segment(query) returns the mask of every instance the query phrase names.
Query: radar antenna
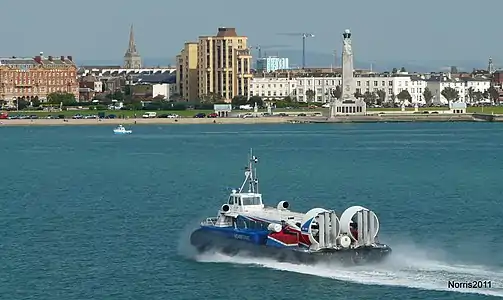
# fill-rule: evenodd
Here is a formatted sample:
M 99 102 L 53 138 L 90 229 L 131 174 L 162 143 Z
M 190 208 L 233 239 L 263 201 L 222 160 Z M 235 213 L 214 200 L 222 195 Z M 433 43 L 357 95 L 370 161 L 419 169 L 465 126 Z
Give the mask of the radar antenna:
M 252 166 L 254 166 L 254 164 L 258 163 L 258 159 L 257 157 L 253 155 L 253 151 L 254 150 L 250 149 L 250 153 L 248 165 L 245 169 L 245 179 L 242 184 L 239 190 L 239 193 L 243 193 L 242 192 L 246 184 L 248 183 L 248 192 L 251 193 L 259 193 L 258 179 L 256 176 L 256 169 Z

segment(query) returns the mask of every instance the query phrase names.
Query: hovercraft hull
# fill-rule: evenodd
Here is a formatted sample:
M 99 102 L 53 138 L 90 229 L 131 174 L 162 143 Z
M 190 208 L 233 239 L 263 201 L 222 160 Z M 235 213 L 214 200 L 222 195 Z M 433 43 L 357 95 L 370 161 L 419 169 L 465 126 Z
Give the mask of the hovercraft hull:
M 276 247 L 268 246 L 230 237 L 205 228 L 201 228 L 196 230 L 191 234 L 190 241 L 200 254 L 209 251 L 216 251 L 233 256 L 239 254 L 254 257 L 262 257 L 271 258 L 279 261 L 303 264 L 314 264 L 322 262 L 338 262 L 351 265 L 358 264 L 378 263 L 384 260 L 390 255 L 392 251 L 390 247 L 386 245 L 380 244 L 373 246 L 367 246 L 354 249 L 325 249 L 321 251 L 311 251 L 295 247 Z

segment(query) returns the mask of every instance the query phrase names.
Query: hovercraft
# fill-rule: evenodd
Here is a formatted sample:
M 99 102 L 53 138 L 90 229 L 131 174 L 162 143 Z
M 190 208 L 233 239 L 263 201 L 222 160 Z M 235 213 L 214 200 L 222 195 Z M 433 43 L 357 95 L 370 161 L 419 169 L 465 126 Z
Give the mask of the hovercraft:
M 329 210 L 322 208 L 314 208 L 305 213 L 290 211 L 290 204 L 286 201 L 280 201 L 275 208 L 264 206 L 256 177 L 256 169 L 252 167 L 259 162 L 250 150 L 250 157 L 248 165 L 245 171 L 245 179 L 238 190 L 232 190 L 227 202 L 221 206 L 216 218 L 206 218 L 191 235 L 190 242 L 199 252 L 214 250 L 230 255 L 234 255 L 243 252 L 247 255 L 263 257 L 270 257 L 283 261 L 298 263 L 314 263 L 328 259 L 348 263 L 379 262 L 388 256 L 391 252 L 391 248 L 387 245 L 378 242 L 379 220 L 374 212 L 362 206 L 353 206 L 338 214 L 333 210 Z M 247 185 L 248 191 L 244 190 Z

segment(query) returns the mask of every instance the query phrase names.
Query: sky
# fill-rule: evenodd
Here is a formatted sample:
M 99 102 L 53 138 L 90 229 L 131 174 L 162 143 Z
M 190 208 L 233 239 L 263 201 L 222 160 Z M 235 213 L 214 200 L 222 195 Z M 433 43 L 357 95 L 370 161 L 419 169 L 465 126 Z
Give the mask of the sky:
M 302 43 L 301 37 L 280 35 L 282 33 L 313 33 L 315 37 L 307 40 L 307 60 L 319 54 L 325 54 L 325 59 L 336 50 L 340 53 L 342 46 L 342 33 L 347 27 L 352 31 L 355 60 L 371 64 L 397 64 L 404 63 L 442 66 L 476 64 L 486 67 L 488 58 L 492 57 L 496 67 L 503 66 L 503 42 L 500 23 L 503 0 L 424 0 L 420 1 L 400 0 L 352 0 L 345 3 L 337 0 L 239 0 L 185 1 L 153 0 L 92 0 L 80 1 L 48 0 L 26 4 L 29 8 L 20 8 L 20 1 L 1 0 L 0 32 L 2 39 L 0 46 L 0 56 L 33 56 L 41 52 L 52 56 L 71 55 L 79 62 L 116 62 L 120 64 L 127 48 L 130 24 L 134 23 L 137 48 L 143 58 L 151 60 L 173 61 L 185 42 L 194 41 L 201 35 L 215 35 L 218 27 L 235 27 L 238 34 L 248 36 L 250 45 L 263 47 L 283 45 L 270 53 L 298 51 L 297 57 L 292 59 L 300 62 Z

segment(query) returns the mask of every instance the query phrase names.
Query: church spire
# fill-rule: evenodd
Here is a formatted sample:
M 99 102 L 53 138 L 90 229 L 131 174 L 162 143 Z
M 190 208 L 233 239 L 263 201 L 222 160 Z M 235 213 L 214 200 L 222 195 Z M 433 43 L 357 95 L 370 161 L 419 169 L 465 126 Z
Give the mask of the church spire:
M 130 29 L 129 46 L 127 52 L 131 54 L 136 54 L 137 52 L 134 35 L 134 28 L 132 23 Z
M 126 68 L 133 69 L 137 69 L 142 67 L 141 57 L 140 56 L 137 50 L 135 41 L 133 24 L 131 24 L 130 30 L 129 43 L 128 48 L 124 56 L 124 67 Z

